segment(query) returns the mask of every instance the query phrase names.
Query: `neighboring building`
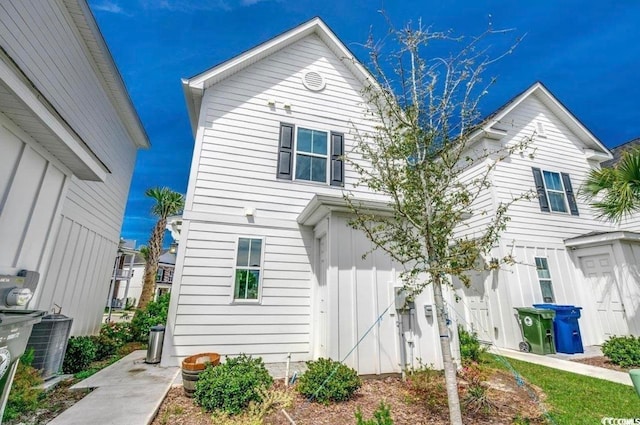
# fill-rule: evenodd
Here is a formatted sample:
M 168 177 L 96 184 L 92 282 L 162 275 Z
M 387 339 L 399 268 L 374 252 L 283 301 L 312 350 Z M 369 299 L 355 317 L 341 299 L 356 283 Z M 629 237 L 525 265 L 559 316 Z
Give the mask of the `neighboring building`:
M 63 314 L 74 318 L 72 331 L 75 335 L 93 333 L 99 328 L 116 252 L 137 149 L 149 147 L 149 142 L 104 40 L 85 0 L 35 1 L 6 0 L 2 2 L 0 17 L 0 229 L 0 274 L 14 274 L 23 268 L 40 272 L 40 281 L 30 308 L 50 310 L 56 305 L 61 306 Z
M 372 77 L 318 17 L 228 61 L 183 82 L 195 143 L 195 147 L 184 211 L 179 231 L 180 238 L 162 364 L 176 366 L 183 357 L 199 352 L 215 351 L 225 355 L 249 354 L 262 356 L 266 362 L 284 362 L 289 354 L 294 362 L 323 357 L 341 359 L 364 375 L 396 372 L 421 360 L 425 364 L 441 365 L 438 333 L 430 294 L 420 295 L 406 313 L 395 309 L 396 287 L 401 286 L 400 267 L 379 251 L 363 259 L 362 255 L 372 247 L 364 235 L 348 226 L 349 214 L 342 197 L 343 188 L 374 209 L 386 209 L 385 198 L 355 185 L 358 176 L 340 157 L 355 146 L 354 126 L 365 132 L 373 131 L 373 123 L 365 118 L 362 90 Z M 454 313 L 450 312 L 453 339 L 457 335 Z
M 538 199 L 515 203 L 509 213 L 511 219 L 492 253 L 493 259 L 512 254 L 518 264 L 500 270 L 475 275 L 471 288 L 458 289 L 462 299 L 457 305 L 465 319 L 483 339 L 501 347 L 516 348 L 522 339 L 513 307 L 530 306 L 535 303 L 572 304 L 583 308 L 580 321 L 583 343 L 587 345 L 600 344 L 613 335 L 640 334 L 640 232 L 640 222 L 634 217 L 619 226 L 598 219 L 590 205 L 578 196 L 580 188 L 589 172 L 612 158 L 610 151 L 540 83 L 536 83 L 491 116 L 477 135 L 477 149 L 492 149 L 517 143 L 527 136 L 535 135 L 531 148 L 523 155 L 513 155 L 507 160 L 498 164 L 491 176 L 493 186 L 479 202 L 494 207 L 529 189 L 537 191 Z M 486 217 L 476 216 L 469 220 L 468 235 L 482 231 Z M 479 162 L 477 168 L 487 165 Z
M 156 283 L 154 299 L 166 293 L 171 292 L 175 267 L 176 259 L 177 244 L 175 243 L 171 245 L 169 249 L 162 253 L 159 259 L 158 270 L 156 278 Z
M 121 240 L 117 252 L 111 279 L 111 284 L 106 306 L 115 309 L 122 309 L 130 307 L 136 307 L 142 290 L 142 281 L 145 265 L 145 261 L 139 251 L 134 248 L 137 241 Z
M 146 261 L 138 251 L 122 246 L 118 250 L 112 277 L 112 287 L 107 305 L 117 309 L 122 309 L 129 306 L 133 307 L 137 307 L 142 292 L 144 272 Z M 154 300 L 162 294 L 170 292 L 174 274 L 177 243 L 171 243 L 170 248 L 163 252 L 159 258 L 158 271 L 156 276 Z

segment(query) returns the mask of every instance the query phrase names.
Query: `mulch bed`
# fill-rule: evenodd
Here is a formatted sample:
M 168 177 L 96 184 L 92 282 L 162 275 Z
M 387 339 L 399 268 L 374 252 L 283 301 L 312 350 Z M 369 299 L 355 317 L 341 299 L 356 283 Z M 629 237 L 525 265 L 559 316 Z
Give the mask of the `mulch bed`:
M 390 406 L 394 425 L 409 425 L 448 424 L 448 409 L 446 403 L 446 395 L 436 403 L 425 401 L 424 394 L 416 394 L 407 383 L 398 378 L 390 377 L 378 380 L 366 380 L 350 401 L 325 406 L 318 403 L 309 402 L 302 396 L 296 393 L 293 406 L 286 411 L 298 425 L 322 425 L 355 424 L 355 412 L 358 407 L 363 412 L 364 418 L 370 418 L 382 400 Z M 543 424 L 541 406 L 533 400 L 528 390 L 517 385 L 512 375 L 502 371 L 494 371 L 488 381 L 488 395 L 495 408 L 489 413 L 479 412 L 475 413 L 465 408 L 464 423 L 483 425 L 494 424 L 512 424 L 515 417 L 529 419 L 529 424 Z M 210 414 L 202 411 L 192 400 L 184 396 L 181 386 L 170 389 L 152 425 L 206 425 L 213 424 Z M 270 425 L 292 425 L 281 411 L 277 411 L 266 418 L 264 423 Z M 544 395 L 538 389 L 530 389 L 537 398 L 544 399 Z
M 622 372 L 627 372 L 632 368 L 624 368 L 614 364 L 609 361 L 607 357 L 603 356 L 598 356 L 600 357 L 595 357 L 583 359 L 579 359 L 571 360 L 572 361 L 584 364 L 605 368 Z

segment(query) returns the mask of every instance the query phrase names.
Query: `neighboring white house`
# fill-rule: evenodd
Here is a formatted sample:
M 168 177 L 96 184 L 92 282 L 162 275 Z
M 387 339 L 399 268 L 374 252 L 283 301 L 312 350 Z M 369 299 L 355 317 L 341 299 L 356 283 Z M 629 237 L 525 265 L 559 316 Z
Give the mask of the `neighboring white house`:
M 63 314 L 74 318 L 72 334 L 92 334 L 100 325 L 117 247 L 137 149 L 148 147 L 149 142 L 111 56 L 85 0 L 34 1 L 8 0 L 0 3 L 0 176 L 0 274 L 14 274 L 23 268 L 40 272 L 40 281 L 30 308 L 49 310 L 60 305 Z
M 292 361 L 308 360 L 322 356 L 342 360 L 363 374 L 397 372 L 420 359 L 425 364 L 441 365 L 438 333 L 430 294 L 418 296 L 412 310 L 404 313 L 395 310 L 395 287 L 401 286 L 398 266 L 379 251 L 362 260 L 371 245 L 363 234 L 350 228 L 342 195 L 344 188 L 375 209 L 385 210 L 384 198 L 354 184 L 358 175 L 340 159 L 343 153 L 351 151 L 355 143 L 354 129 L 372 132 L 372 123 L 364 118 L 365 103 L 360 92 L 371 76 L 318 17 L 236 57 L 183 82 L 195 143 L 195 147 L 182 222 L 162 365 L 176 365 L 183 357 L 200 352 L 215 351 L 227 356 L 244 353 L 262 356 L 268 362 L 284 362 L 290 352 Z
M 601 163 L 612 158 L 610 151 L 540 83 L 536 83 L 493 114 L 476 136 L 479 149 L 510 145 L 535 134 L 532 144 L 526 153 L 512 156 L 497 166 L 491 177 L 493 187 L 486 193 L 490 212 L 501 202 L 506 202 L 527 190 L 537 190 L 538 199 L 518 202 L 510 210 L 511 220 L 491 256 L 499 258 L 512 254 L 518 264 L 501 270 L 474 275 L 472 287 L 459 289 L 461 299 L 456 308 L 483 339 L 502 347 L 517 348 L 521 338 L 513 307 L 530 306 L 535 303 L 572 304 L 583 308 L 580 326 L 584 345 L 600 344 L 611 335 L 640 334 L 640 232 L 640 224 L 637 219 L 628 221 L 619 226 L 597 219 L 593 209 L 579 195 L 579 190 L 590 170 L 599 168 Z M 483 217 L 469 219 L 468 235 L 482 231 Z

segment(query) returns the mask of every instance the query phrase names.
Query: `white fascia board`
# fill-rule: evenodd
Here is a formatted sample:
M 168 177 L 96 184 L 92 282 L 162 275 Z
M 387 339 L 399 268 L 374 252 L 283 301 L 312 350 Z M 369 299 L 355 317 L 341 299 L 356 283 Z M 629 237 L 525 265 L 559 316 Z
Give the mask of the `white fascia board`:
M 123 122 L 126 129 L 136 147 L 146 149 L 150 148 L 150 141 L 139 116 L 131 99 L 125 84 L 88 4 L 86 0 L 67 0 L 81 10 L 87 30 L 83 30 L 76 22 L 79 35 L 84 39 L 89 58 L 103 87 L 114 104 L 116 112 Z M 94 55 L 101 58 L 106 65 L 101 67 L 96 62 Z M 107 75 L 115 81 L 115 88 L 106 80 Z M 74 21 L 77 16 L 73 11 L 68 10 Z M 90 46 L 94 42 L 98 47 L 97 51 Z
M 251 65 L 314 33 L 320 37 L 332 51 L 345 65 L 363 85 L 372 84 L 375 88 L 379 87 L 378 83 L 369 72 L 354 56 L 332 31 L 320 18 L 316 17 L 309 21 L 251 49 L 221 64 L 188 79 L 182 79 L 183 89 L 186 99 L 193 132 L 194 134 L 200 112 L 202 98 L 205 90 L 215 84 Z
M 297 218 L 297 222 L 302 225 L 309 226 L 313 226 L 329 212 L 343 212 L 350 213 L 352 212 L 343 196 L 333 195 L 319 195 L 315 194 Z M 385 202 L 356 198 L 351 201 L 361 208 L 370 212 L 374 212 L 381 215 L 389 215 L 392 211 L 391 207 Z
M 582 134 L 581 138 L 589 143 L 599 151 L 606 155 L 608 160 L 613 158 L 613 156 L 610 152 L 577 118 L 560 102 L 539 82 L 533 85 L 535 88 L 534 92 L 538 92 L 545 96 L 547 100 L 551 102 L 554 107 L 564 116 L 571 126 L 579 130 Z M 564 121 L 561 117 L 560 119 Z
M 0 54 L 0 78 L 13 93 L 26 105 L 78 160 L 79 164 L 62 163 L 72 170 L 77 170 L 79 165 L 88 176 L 85 180 L 105 181 L 109 170 L 71 128 L 49 103 L 43 95 L 36 90 L 34 85 L 30 83 L 18 68 L 11 65 L 13 61 L 4 54 Z
M 639 233 L 624 231 L 617 231 L 615 232 L 610 232 L 593 235 L 586 235 L 568 239 L 564 241 L 565 246 L 569 248 L 578 248 L 582 247 L 612 243 L 614 241 L 625 241 L 640 242 L 640 235 Z

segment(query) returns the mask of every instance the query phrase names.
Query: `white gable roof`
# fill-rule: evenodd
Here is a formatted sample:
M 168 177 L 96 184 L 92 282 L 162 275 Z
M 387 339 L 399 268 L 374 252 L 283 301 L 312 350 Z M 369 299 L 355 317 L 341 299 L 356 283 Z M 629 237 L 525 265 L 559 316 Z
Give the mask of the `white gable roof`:
M 185 94 L 192 130 L 195 134 L 197 127 L 203 94 L 206 89 L 240 71 L 312 34 L 317 35 L 329 48 L 363 84 L 375 84 L 375 80 L 367 70 L 360 63 L 349 50 L 320 18 L 316 17 L 278 36 L 210 69 L 190 78 L 182 80 L 183 88 Z
M 491 138 L 499 138 L 503 135 L 503 131 L 493 127 L 497 124 L 509 113 L 519 106 L 523 101 L 533 95 L 542 103 L 575 134 L 579 137 L 592 152 L 585 152 L 602 161 L 613 157 L 610 151 L 540 82 L 536 82 L 525 91 L 516 96 L 484 120 L 479 129 L 470 137 L 473 139 L 482 135 Z

